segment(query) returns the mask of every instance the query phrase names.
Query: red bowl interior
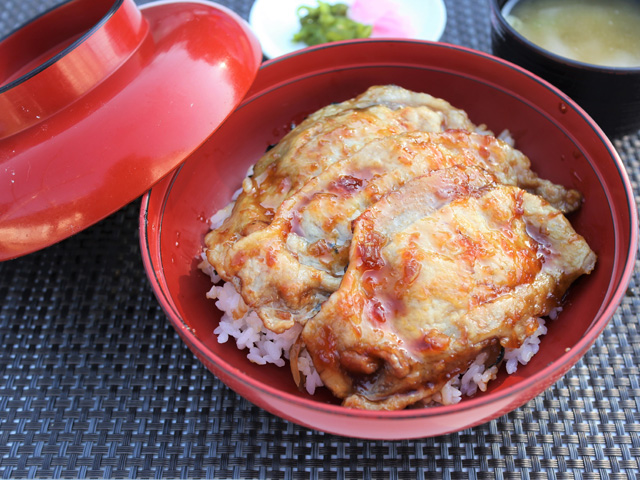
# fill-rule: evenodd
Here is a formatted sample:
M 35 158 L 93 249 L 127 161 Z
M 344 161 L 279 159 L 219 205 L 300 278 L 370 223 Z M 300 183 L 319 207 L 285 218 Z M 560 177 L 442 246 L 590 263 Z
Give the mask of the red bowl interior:
M 558 90 L 520 68 L 490 56 L 464 48 L 425 42 L 385 41 L 354 41 L 311 49 L 266 63 L 242 105 L 180 169 L 152 189 L 144 199 L 140 221 L 143 259 L 157 297 L 183 339 L 212 372 L 241 395 L 273 413 L 303 425 L 341 435 L 389 439 L 422 437 L 455 431 L 490 420 L 525 403 L 555 382 L 585 353 L 615 311 L 631 274 L 636 247 L 637 218 L 628 177 L 611 143 L 588 116 Z M 579 279 L 570 289 L 562 315 L 551 323 L 537 355 L 513 375 L 502 374 L 485 393 L 456 405 L 394 412 L 355 411 L 340 406 L 325 390 L 312 397 L 297 390 L 287 368 L 253 365 L 233 343 L 218 344 L 213 331 L 221 314 L 205 295 L 211 283 L 196 267 L 207 229 L 206 219 L 229 202 L 250 166 L 295 123 L 323 105 L 353 97 L 372 85 L 392 83 L 438 96 L 467 111 L 473 122 L 484 123 L 496 133 L 509 128 L 518 148 L 530 157 L 535 170 L 543 177 L 581 191 L 586 199 L 581 210 L 569 217 L 576 230 L 584 236 L 598 256 L 598 266 L 591 276 Z

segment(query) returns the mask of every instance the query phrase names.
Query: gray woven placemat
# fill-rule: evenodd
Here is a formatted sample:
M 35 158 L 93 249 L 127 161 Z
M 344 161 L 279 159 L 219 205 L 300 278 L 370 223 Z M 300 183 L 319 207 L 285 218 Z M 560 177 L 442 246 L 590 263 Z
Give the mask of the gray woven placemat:
M 638 264 L 627 293 L 607 329 L 586 356 L 555 385 L 519 409 L 487 424 L 446 436 L 399 442 L 353 440 L 313 431 L 282 420 L 253 405 L 229 390 L 200 364 L 175 333 L 159 307 L 145 277 L 138 246 L 137 220 L 140 203 L 136 201 L 93 227 L 49 249 L 0 265 L 0 475 L 4 478 L 188 478 L 451 478 L 455 479 L 496 478 L 586 478 L 640 479 L 640 391 L 638 366 L 640 359 Z M 486 2 L 473 0 L 448 0 L 449 19 L 443 40 L 489 51 L 489 23 Z M 0 33 L 54 4 L 56 0 L 4 0 L 0 5 Z M 640 134 L 614 139 L 638 195 L 640 168 Z M 252 1 L 223 1 L 246 18 Z

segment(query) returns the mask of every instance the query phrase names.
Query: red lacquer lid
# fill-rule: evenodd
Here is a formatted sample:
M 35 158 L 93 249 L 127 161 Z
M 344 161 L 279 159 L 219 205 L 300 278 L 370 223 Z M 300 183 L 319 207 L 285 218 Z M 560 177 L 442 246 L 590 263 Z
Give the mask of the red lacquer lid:
M 229 10 L 216 4 L 199 2 L 157 2 L 138 8 L 132 0 L 72 0 L 42 15 L 0 41 L 0 261 L 36 251 L 68 237 L 93 224 L 135 199 L 186 159 L 217 128 L 242 100 L 254 79 L 261 61 L 261 48 L 245 21 Z

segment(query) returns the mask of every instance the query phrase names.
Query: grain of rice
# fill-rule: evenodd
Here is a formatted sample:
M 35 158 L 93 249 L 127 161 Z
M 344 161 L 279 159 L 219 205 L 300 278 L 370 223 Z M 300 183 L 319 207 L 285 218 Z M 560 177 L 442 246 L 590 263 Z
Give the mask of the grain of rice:
M 544 319 L 540 318 L 539 321 L 539 327 L 530 337 L 526 338 L 521 347 L 517 349 L 506 349 L 504 357 L 505 363 L 506 372 L 510 374 L 517 372 L 518 364 L 526 365 L 539 350 L 540 339 L 539 337 L 547 333 L 547 328 Z

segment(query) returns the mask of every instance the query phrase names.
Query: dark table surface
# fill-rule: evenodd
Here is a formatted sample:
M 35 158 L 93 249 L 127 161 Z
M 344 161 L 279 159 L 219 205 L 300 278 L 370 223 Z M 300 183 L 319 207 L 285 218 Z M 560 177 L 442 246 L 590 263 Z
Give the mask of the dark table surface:
M 368 441 L 345 438 L 310 430 L 277 418 L 236 395 L 203 367 L 178 337 L 156 301 L 144 272 L 138 245 L 139 199 L 92 227 L 52 247 L 0 265 L 0 475 L 4 478 L 113 478 L 207 477 L 212 478 L 587 478 L 640 479 L 640 357 L 638 263 L 625 297 L 610 323 L 585 357 L 552 387 L 522 407 L 489 423 L 446 436 L 404 441 Z M 442 41 L 490 52 L 488 0 L 447 0 L 448 22 Z M 0 36 L 60 1 L 56 0 L 1 0 L 0 5 Z M 611 139 L 627 167 L 637 197 L 640 172 L 640 132 Z M 220 1 L 247 19 L 252 0 Z

